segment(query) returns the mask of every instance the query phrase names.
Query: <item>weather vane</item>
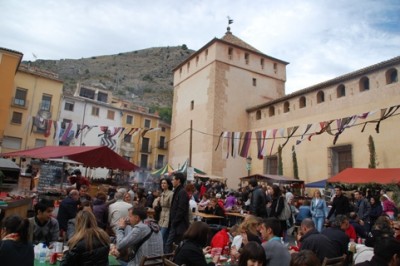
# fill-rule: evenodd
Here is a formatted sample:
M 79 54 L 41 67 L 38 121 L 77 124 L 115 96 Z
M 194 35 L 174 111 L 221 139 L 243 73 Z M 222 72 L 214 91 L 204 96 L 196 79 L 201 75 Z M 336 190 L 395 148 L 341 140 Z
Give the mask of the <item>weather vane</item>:
M 228 33 L 230 30 L 230 26 L 228 26 L 234 22 L 234 20 L 229 17 L 231 16 L 227 16 L 228 21 L 228 25 L 227 29 Z

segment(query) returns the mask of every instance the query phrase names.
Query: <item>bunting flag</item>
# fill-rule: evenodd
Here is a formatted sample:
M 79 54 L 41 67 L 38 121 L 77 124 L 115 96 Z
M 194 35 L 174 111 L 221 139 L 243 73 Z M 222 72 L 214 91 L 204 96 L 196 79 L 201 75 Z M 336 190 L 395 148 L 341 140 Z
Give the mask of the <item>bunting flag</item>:
M 233 140 L 232 157 L 235 158 L 236 158 L 236 157 L 239 153 L 239 149 L 242 133 L 240 132 L 234 132 L 233 135 Z
M 320 129 L 321 127 L 320 131 L 316 132 L 312 134 L 308 137 L 308 140 L 311 141 L 312 136 L 317 135 L 319 135 L 325 132 L 326 132 L 327 129 L 329 129 L 330 125 L 334 120 L 330 120 L 332 121 L 326 121 L 318 123 L 320 124 Z
M 337 122 L 337 127 L 338 131 L 335 135 L 333 142 L 333 145 L 335 145 L 339 137 L 348 126 L 351 121 L 352 121 L 353 117 L 352 115 L 352 117 L 348 117 L 336 120 Z
M 277 134 L 278 129 L 273 129 L 272 132 L 273 141 L 271 147 L 269 156 L 273 155 L 272 154 L 272 152 L 274 145 L 276 137 L 276 132 Z
M 102 131 L 103 133 L 98 134 L 98 137 L 102 136 L 107 137 L 106 135 L 108 135 L 108 126 L 100 126 L 101 133 Z
M 251 142 L 252 133 L 251 131 L 249 132 L 245 132 L 244 135 L 243 139 L 242 146 L 240 153 L 240 156 L 246 158 L 247 158 L 249 150 L 249 149 Z
M 71 129 L 73 125 L 73 122 L 69 122 L 67 123 L 68 122 L 64 123 L 65 129 L 64 127 L 64 132 L 62 132 L 62 135 L 60 140 L 63 142 L 66 142 L 70 133 Z
M 301 137 L 300 140 L 298 140 L 296 141 L 296 145 L 299 145 L 304 139 L 304 137 L 308 131 L 309 131 L 313 124 L 307 124 L 306 128 Z
M 266 130 L 262 130 L 264 131 L 258 131 L 254 134 L 256 134 L 257 146 L 258 150 L 257 154 L 257 158 L 262 159 L 264 158 L 264 154 L 266 139 Z
M 124 136 L 124 141 L 128 141 L 129 139 L 128 137 L 133 135 L 137 130 L 138 132 L 138 128 L 131 128 L 128 133 Z
M 221 141 L 222 136 L 223 138 L 224 132 L 221 132 L 219 136 L 217 144 L 215 148 L 215 152 L 217 150 Z
M 230 151 L 231 141 L 231 132 L 227 132 L 226 141 L 227 145 L 226 150 L 226 158 L 229 158 Z
M 122 135 L 126 128 L 125 127 L 121 127 L 121 130 L 118 136 L 118 138 Z
M 53 121 L 49 119 L 45 120 L 45 130 L 44 135 L 46 138 L 50 136 L 52 125 L 52 123 Z
M 101 146 L 106 146 L 112 150 L 115 150 L 116 148 L 116 140 L 111 138 L 106 137 L 102 137 L 104 138 L 101 138 Z
M 291 137 L 292 137 L 299 127 L 300 126 L 294 126 L 296 127 L 291 127 L 287 128 L 287 133 L 288 135 L 285 142 L 283 143 L 281 148 L 283 149 L 284 147 L 288 142 Z
M 367 124 L 370 123 L 377 123 L 376 128 L 375 126 L 375 130 L 378 134 L 379 133 L 380 123 L 384 120 L 392 116 L 400 107 L 400 105 L 395 106 L 389 107 L 389 109 L 385 108 L 381 109 L 381 116 L 379 120 L 377 121 L 371 121 L 365 122 L 365 123 L 361 131 L 362 132 L 364 132 L 364 130 Z

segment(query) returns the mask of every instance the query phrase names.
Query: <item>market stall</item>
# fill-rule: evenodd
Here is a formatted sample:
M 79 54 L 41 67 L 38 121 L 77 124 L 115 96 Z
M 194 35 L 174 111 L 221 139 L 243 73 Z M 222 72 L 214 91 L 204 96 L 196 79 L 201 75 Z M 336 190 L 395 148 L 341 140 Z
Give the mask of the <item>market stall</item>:
M 384 168 L 380 169 L 364 168 L 348 168 L 327 180 L 328 183 L 358 184 L 372 184 L 372 183 L 384 185 L 395 184 L 400 184 L 400 168 Z

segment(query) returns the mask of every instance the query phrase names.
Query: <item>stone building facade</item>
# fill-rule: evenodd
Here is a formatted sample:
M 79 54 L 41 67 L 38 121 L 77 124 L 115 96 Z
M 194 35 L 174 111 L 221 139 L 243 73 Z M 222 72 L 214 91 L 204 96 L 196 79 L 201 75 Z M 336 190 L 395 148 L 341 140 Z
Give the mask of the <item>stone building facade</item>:
M 192 165 L 212 175 L 228 177 L 228 186 L 236 187 L 240 177 L 247 175 L 246 159 L 236 154 L 226 151 L 226 139 L 220 137 L 221 132 L 252 132 L 248 155 L 253 158 L 250 174 L 276 174 L 280 160 L 284 176 L 294 177 L 293 158 L 293 146 L 297 157 L 299 178 L 308 182 L 314 181 L 330 177 L 346 167 L 368 168 L 369 158 L 368 142 L 369 134 L 374 138 L 379 168 L 399 167 L 399 154 L 395 142 L 396 127 L 399 123 L 398 116 L 394 115 L 381 122 L 379 135 L 375 130 L 376 123 L 367 124 L 362 134 L 362 122 L 380 120 L 382 109 L 400 104 L 400 88 L 397 75 L 400 70 L 400 57 L 395 58 L 333 79 L 287 95 L 285 93 L 286 69 L 287 62 L 264 54 L 233 35 L 229 30 L 221 39 L 215 38 L 174 69 L 174 95 L 169 156 L 171 165 L 178 165 L 190 157 Z M 268 133 L 265 142 L 266 147 L 260 156 L 256 135 L 257 131 Z M 321 122 L 331 122 L 327 132 L 313 136 L 308 140 L 309 135 L 320 131 Z M 337 132 L 338 125 L 348 123 L 333 145 L 334 136 Z M 278 147 L 286 142 L 281 154 L 281 160 L 278 159 Z M 303 141 L 295 145 L 304 133 Z

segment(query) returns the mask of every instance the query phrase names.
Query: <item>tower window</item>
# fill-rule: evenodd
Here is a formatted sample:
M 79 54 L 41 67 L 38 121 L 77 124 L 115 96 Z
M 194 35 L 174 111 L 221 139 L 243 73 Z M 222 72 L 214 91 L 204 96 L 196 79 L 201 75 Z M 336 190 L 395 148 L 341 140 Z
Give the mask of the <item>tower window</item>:
M 323 91 L 319 91 L 317 94 L 317 103 L 321 103 L 325 101 L 324 97 L 324 93 Z
M 190 110 L 192 110 L 194 109 L 194 100 L 191 101 Z
M 290 106 L 289 102 L 285 102 L 283 107 L 284 111 L 284 113 L 286 113 L 290 111 Z
M 260 120 L 261 118 L 261 112 L 262 111 L 258 110 L 256 112 L 256 120 Z
M 299 107 L 302 108 L 306 107 L 306 99 L 303 95 L 301 98 L 300 96 L 299 103 Z
M 233 53 L 233 48 L 229 47 L 228 52 L 228 58 L 231 59 L 232 59 Z
M 340 84 L 337 88 L 337 98 L 338 98 L 346 96 L 346 92 L 345 87 L 343 84 Z
M 393 69 L 389 69 L 386 73 L 386 82 L 387 84 L 391 84 L 397 82 L 398 82 L 398 73 L 396 69 L 392 68 Z
M 247 53 L 245 53 L 245 57 L 244 57 L 245 59 L 245 63 L 248 64 L 249 64 L 249 54 Z
M 262 58 L 261 57 L 260 62 L 261 68 L 264 69 L 264 59 Z
M 253 78 L 252 81 L 253 86 L 257 86 L 257 79 L 255 78 Z
M 359 84 L 360 90 L 360 92 L 369 90 L 369 78 L 367 77 L 362 77 L 360 80 Z
M 271 117 L 275 115 L 275 107 L 273 106 L 272 105 L 269 109 L 269 116 Z

